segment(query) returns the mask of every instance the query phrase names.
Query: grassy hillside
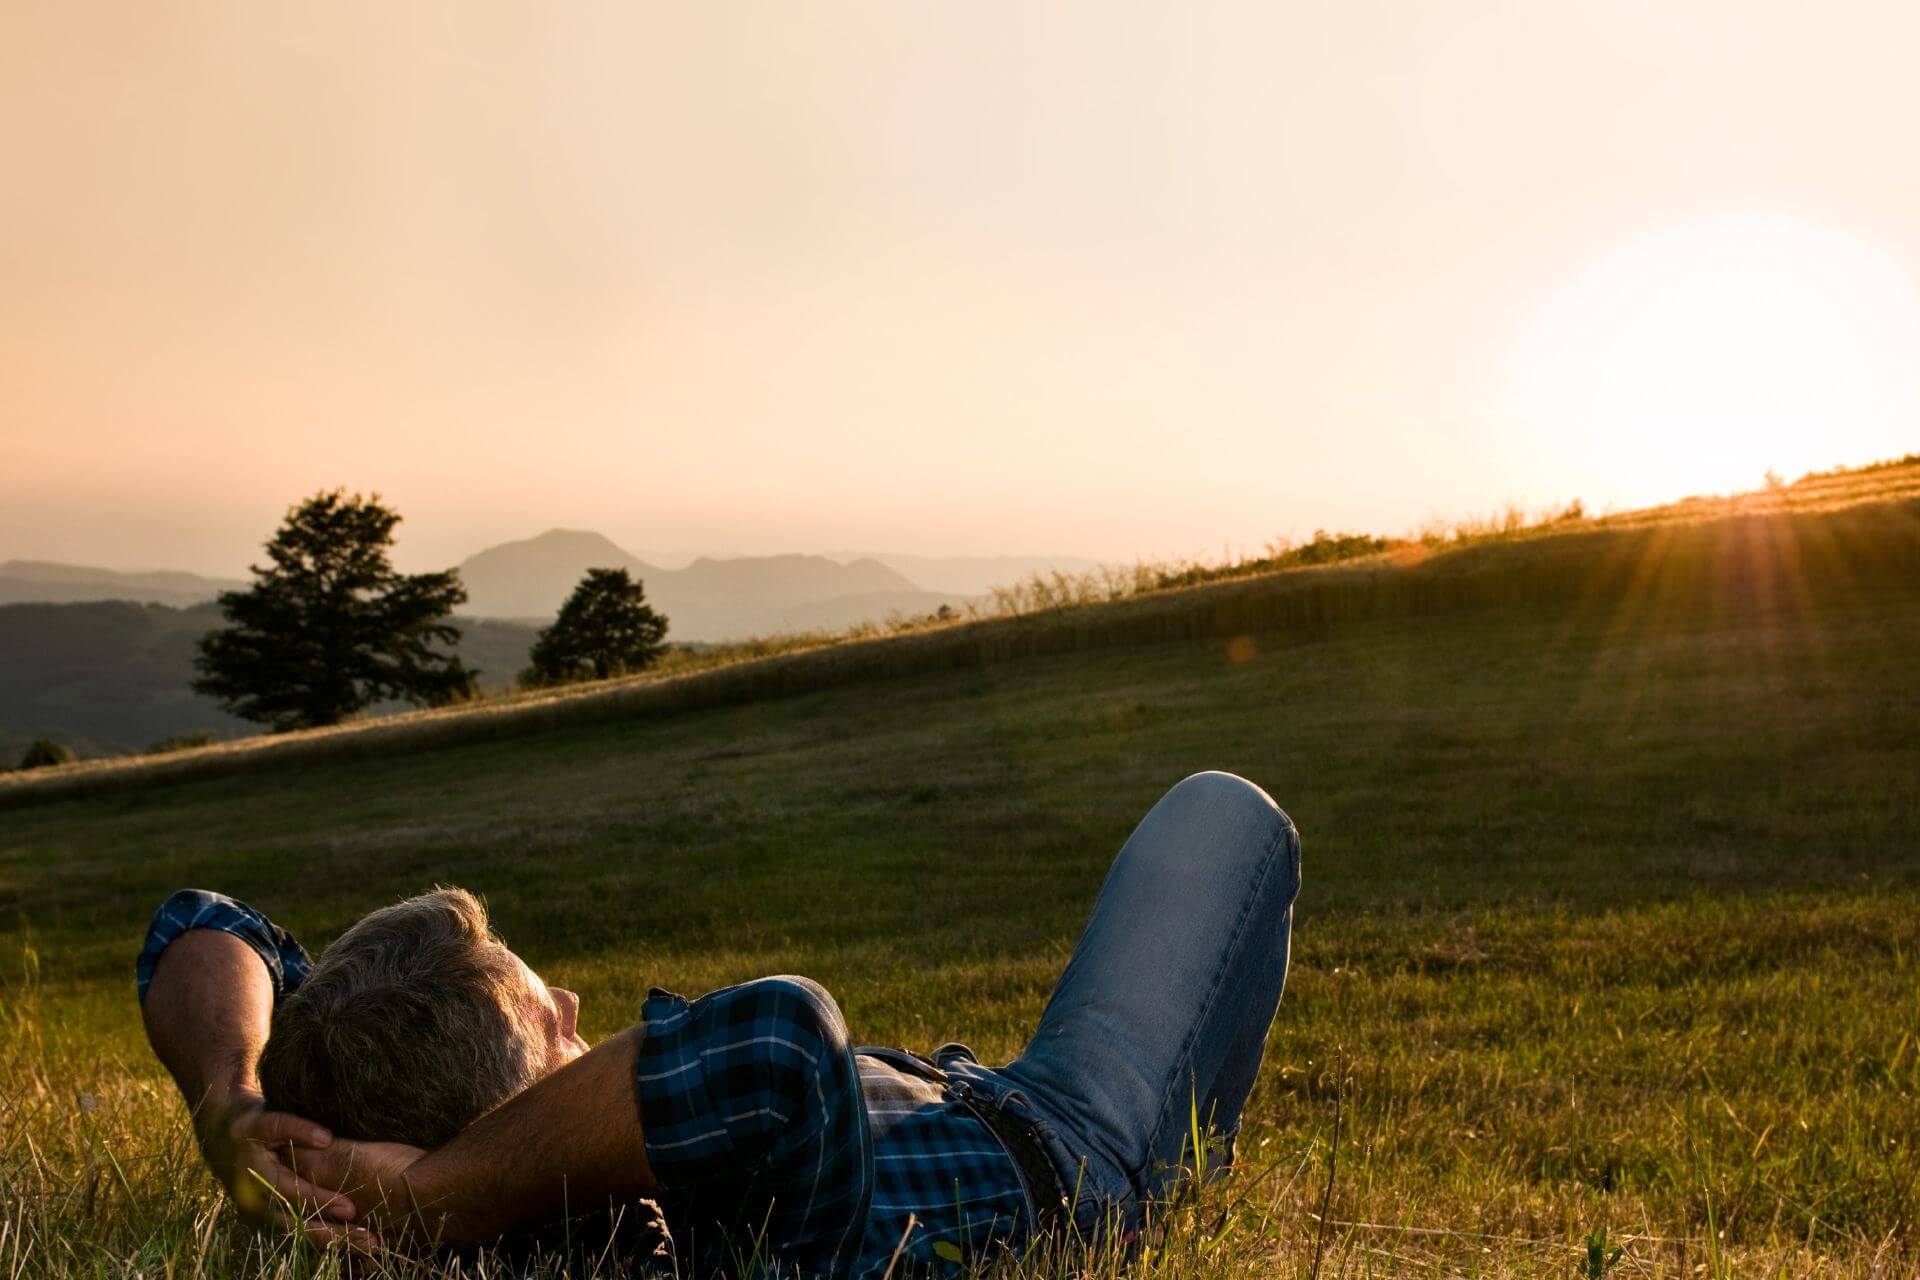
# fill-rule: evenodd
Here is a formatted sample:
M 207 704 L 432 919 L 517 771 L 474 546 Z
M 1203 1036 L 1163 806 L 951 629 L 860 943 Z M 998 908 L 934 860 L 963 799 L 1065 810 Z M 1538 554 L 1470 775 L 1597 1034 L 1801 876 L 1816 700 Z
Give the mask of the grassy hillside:
M 129 965 L 148 911 L 179 884 L 218 886 L 261 905 L 317 945 L 371 906 L 439 880 L 485 892 L 508 939 L 554 979 L 583 992 L 590 1033 L 624 1026 L 652 983 L 690 992 L 768 971 L 808 972 L 837 992 L 858 1039 L 922 1047 L 961 1037 L 989 1060 L 1012 1055 L 1030 1031 L 1110 856 L 1162 788 L 1201 767 L 1237 770 L 1266 786 L 1302 827 L 1307 855 L 1293 976 L 1249 1112 L 1249 1173 L 1181 1214 L 1145 1276 L 1308 1275 L 1325 1224 L 1323 1275 L 1569 1275 L 1589 1231 L 1628 1241 L 1618 1275 L 1907 1275 L 1920 1266 L 1920 801 L 1919 509 L 1908 503 L 1488 546 L 1460 556 L 1214 586 L 1076 613 L 903 638 L 920 645 L 746 681 L 744 701 L 676 695 L 642 716 L 616 700 L 542 731 L 360 758 L 286 755 L 289 765 L 8 809 L 0 824 L 0 1275 L 239 1274 L 293 1263 L 232 1239 L 204 1181 L 182 1171 L 182 1113 L 138 1034 Z
M 395 717 L 393 706 L 334 730 L 257 739 L 164 763 L 92 764 L 57 778 L 35 777 L 27 791 L 41 795 L 447 744 L 614 716 L 736 701 L 907 672 L 1005 660 L 1012 656 L 1258 629 L 1316 627 L 1334 618 L 1445 610 L 1492 602 L 1647 594 L 1688 585 L 1728 598 L 1849 581 L 1859 572 L 1920 571 L 1920 454 L 1868 466 L 1817 473 L 1748 493 L 1595 516 L 1571 507 L 1530 517 L 1517 506 L 1483 519 L 1435 523 L 1404 538 L 1318 533 L 1312 542 L 1225 563 L 1148 563 L 1040 575 L 994 588 L 991 601 L 970 601 L 953 622 L 905 607 L 884 627 L 869 621 L 835 632 L 834 618 L 888 613 L 880 596 L 862 597 L 851 611 L 793 614 L 764 639 L 678 649 L 648 675 L 530 697 L 504 689 L 524 660 L 532 629 L 512 622 L 462 619 L 461 657 L 481 670 L 488 706 Z M 47 735 L 96 755 L 95 727 L 114 741 L 109 751 L 138 751 L 143 743 L 227 721 L 189 691 L 191 648 L 207 612 L 97 605 L 0 607 L 0 754 Z M 557 534 L 495 550 L 517 555 L 540 547 L 569 563 L 574 539 L 611 549 L 598 535 Z M 752 576 L 806 556 L 702 563 L 710 570 Z M 21 777 L 0 777 L 0 804 L 23 797 Z M 122 610 L 118 618 L 95 618 L 89 610 Z
M 1791 598 L 1805 604 L 1886 584 L 1897 591 L 1920 575 L 1920 496 L 1898 501 L 1829 501 L 1759 513 L 1684 523 L 1661 508 L 1601 529 L 1583 521 L 1511 529 L 1427 544 L 1404 544 L 1357 561 L 1259 573 L 1259 561 L 1212 570 L 1196 585 L 1185 570 L 1164 587 L 1150 573 L 1034 585 L 1065 604 L 957 623 L 920 623 L 892 635 L 798 636 L 677 654 L 646 675 L 538 693 L 489 698 L 482 704 L 359 721 L 320 730 L 257 738 L 155 760 L 102 761 L 0 777 L 0 807 L 54 797 L 454 745 L 606 720 L 752 701 L 899 675 L 999 664 L 1017 658 L 1183 639 L 1278 636 L 1287 642 L 1313 638 L 1336 624 L 1372 618 L 1433 616 L 1489 608 L 1615 610 L 1626 616 L 1679 606 L 1724 611 Z M 1897 491 L 1920 494 L 1920 464 L 1895 467 Z M 1867 472 L 1865 493 L 1886 491 L 1877 472 Z

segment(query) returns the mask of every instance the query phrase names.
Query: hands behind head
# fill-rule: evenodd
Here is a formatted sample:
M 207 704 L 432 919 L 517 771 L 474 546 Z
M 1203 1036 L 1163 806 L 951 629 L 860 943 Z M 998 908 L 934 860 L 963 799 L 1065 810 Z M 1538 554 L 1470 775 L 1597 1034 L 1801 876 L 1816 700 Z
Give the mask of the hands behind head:
M 407 1172 L 427 1153 L 423 1149 L 403 1144 L 332 1138 L 324 1144 L 285 1143 L 276 1154 L 299 1174 L 294 1179 L 305 1191 L 292 1205 L 301 1215 L 300 1227 L 310 1242 L 324 1246 L 342 1245 L 361 1253 L 378 1253 L 384 1245 L 407 1239 L 431 1238 L 431 1225 L 422 1218 Z M 336 1208 L 346 1205 L 344 1217 Z
M 302 1233 L 311 1243 L 323 1247 L 343 1246 L 360 1253 L 375 1254 L 383 1248 L 379 1228 L 399 1229 L 409 1204 L 404 1174 L 425 1152 L 402 1144 L 362 1142 L 337 1138 L 322 1126 L 290 1113 L 268 1111 L 260 1094 L 245 1091 L 204 1107 L 198 1129 L 205 1159 L 247 1221 Z
M 323 1127 L 295 1115 L 267 1110 L 263 1096 L 244 1090 L 203 1105 L 196 1127 L 206 1161 L 223 1186 L 228 1189 L 242 1217 L 257 1225 L 273 1224 L 289 1230 L 297 1228 L 316 1243 L 371 1247 L 378 1243 L 369 1231 L 348 1225 L 358 1214 L 353 1199 L 296 1173 L 295 1166 L 332 1147 L 336 1139 Z

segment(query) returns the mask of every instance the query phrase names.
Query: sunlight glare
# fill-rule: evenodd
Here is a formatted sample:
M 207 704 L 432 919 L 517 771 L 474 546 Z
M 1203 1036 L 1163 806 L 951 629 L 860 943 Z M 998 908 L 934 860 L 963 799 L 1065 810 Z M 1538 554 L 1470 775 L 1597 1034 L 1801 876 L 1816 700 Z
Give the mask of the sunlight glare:
M 1756 487 L 1769 468 L 1790 480 L 1809 470 L 1902 454 L 1920 444 L 1920 296 L 1898 260 L 1848 233 L 1778 214 L 1745 214 L 1692 223 L 1637 237 L 1604 255 L 1548 299 L 1513 349 L 1507 380 L 1508 413 L 1527 430 L 1530 444 L 1589 497 L 1631 505 Z

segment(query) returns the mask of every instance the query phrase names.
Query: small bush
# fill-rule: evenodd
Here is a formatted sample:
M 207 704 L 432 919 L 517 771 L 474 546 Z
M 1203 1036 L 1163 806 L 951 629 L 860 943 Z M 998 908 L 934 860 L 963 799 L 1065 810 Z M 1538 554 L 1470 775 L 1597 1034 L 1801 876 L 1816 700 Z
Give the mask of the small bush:
M 23 770 L 66 764 L 75 761 L 75 755 L 69 748 L 51 739 L 39 739 L 29 745 L 18 767 Z
M 158 740 L 147 747 L 143 754 L 152 755 L 160 755 L 212 745 L 218 740 L 217 735 L 213 730 L 203 728 L 187 733 L 168 737 Z

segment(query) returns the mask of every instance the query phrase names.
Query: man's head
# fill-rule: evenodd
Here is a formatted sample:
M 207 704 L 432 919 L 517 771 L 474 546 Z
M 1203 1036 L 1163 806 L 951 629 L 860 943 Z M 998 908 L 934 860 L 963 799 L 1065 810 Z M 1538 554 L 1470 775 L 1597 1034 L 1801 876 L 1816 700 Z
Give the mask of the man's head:
M 548 987 L 492 933 L 482 904 L 463 889 L 442 889 L 372 912 L 325 951 L 300 989 L 277 1008 L 259 1071 L 269 1107 L 306 1116 L 347 1137 L 437 1147 L 477 1117 L 586 1050 L 575 1028 L 579 1001 L 570 991 Z

